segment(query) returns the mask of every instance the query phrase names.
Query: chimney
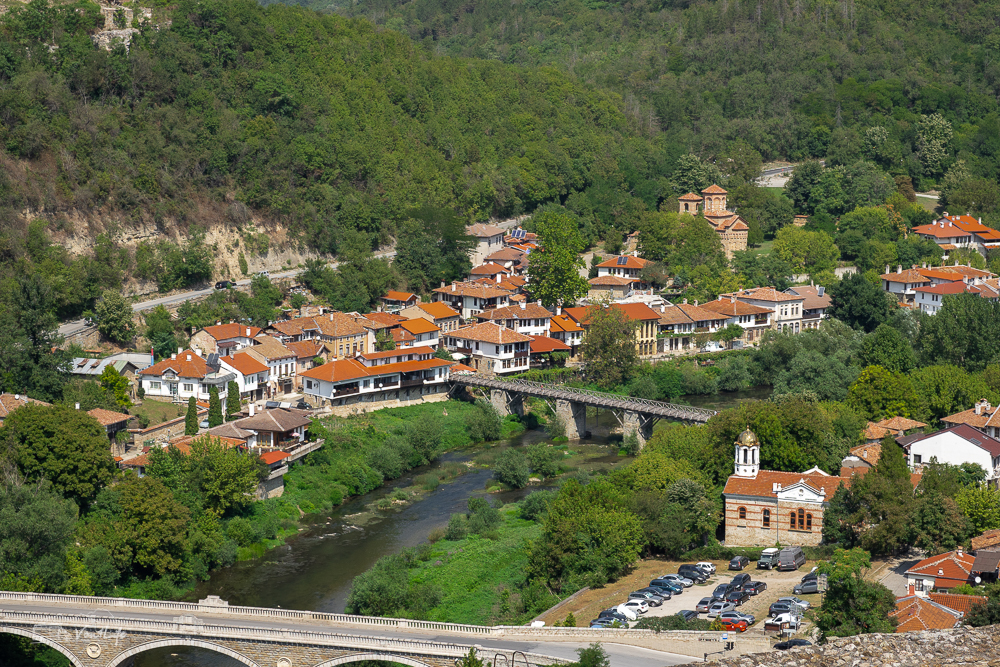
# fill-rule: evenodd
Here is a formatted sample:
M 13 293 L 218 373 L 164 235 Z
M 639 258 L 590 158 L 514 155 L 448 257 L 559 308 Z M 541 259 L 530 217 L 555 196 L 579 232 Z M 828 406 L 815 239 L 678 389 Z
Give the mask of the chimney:
M 186 360 L 190 362 L 191 360 L 192 362 L 192 356 L 191 354 L 187 354 L 186 356 Z
M 956 549 L 958 557 L 963 555 L 963 548 L 960 544 Z
M 171 359 L 174 360 L 176 360 L 177 356 L 176 352 L 171 354 Z
M 897 274 L 901 274 L 902 269 L 901 265 L 897 265 L 897 269 L 896 272 Z
M 949 215 L 948 211 L 944 211 L 943 215 L 946 219 Z
M 558 306 L 557 304 L 555 314 L 557 316 L 561 316 L 561 306 Z
M 183 347 L 181 347 L 179 346 L 177 350 L 177 354 L 181 354 L 183 351 Z
M 889 265 L 885 265 L 885 273 L 889 274 L 888 273 L 890 272 L 890 267 Z
M 221 325 L 221 321 L 217 321 L 216 324 L 216 326 L 220 326 Z
M 539 298 L 539 300 L 537 300 L 537 304 L 538 306 L 542 306 L 542 302 Z
M 684 298 L 683 300 L 683 304 L 686 305 L 687 305 L 688 301 L 687 298 Z
M 735 295 L 731 295 L 731 304 L 734 304 L 736 300 L 736 299 Z
M 501 281 L 501 275 L 499 272 L 495 277 L 495 281 L 498 285 Z
M 454 281 L 451 286 L 451 291 L 454 292 L 456 291 L 456 284 Z
M 440 288 L 445 288 L 446 284 L 446 282 L 442 280 L 440 284 Z
M 665 305 L 661 305 L 660 310 L 661 313 L 665 313 Z
M 331 323 L 334 319 L 334 315 L 333 312 L 330 312 L 329 315 L 329 321 L 331 321 Z
M 20 396 L 19 394 L 15 394 L 15 400 L 20 400 Z
M 526 310 L 526 301 L 521 301 L 519 304 L 521 309 L 524 310 Z
M 255 415 L 255 404 L 252 400 L 249 404 L 249 416 L 252 417 Z
M 246 329 L 246 337 L 251 337 L 251 329 L 252 328 L 248 327 Z
M 75 404 L 75 410 L 79 410 L 80 408 L 80 404 L 81 403 L 77 402 Z
M 817 289 L 817 295 L 819 296 L 823 296 L 825 292 L 825 287 L 820 285 Z
M 698 300 L 695 300 L 693 305 L 696 307 L 697 307 L 699 303 Z

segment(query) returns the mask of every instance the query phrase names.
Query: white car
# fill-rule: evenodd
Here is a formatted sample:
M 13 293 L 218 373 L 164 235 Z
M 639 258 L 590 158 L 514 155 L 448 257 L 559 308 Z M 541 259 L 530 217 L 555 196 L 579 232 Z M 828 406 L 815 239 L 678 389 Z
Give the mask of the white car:
M 694 584 L 693 580 L 689 579 L 678 574 L 667 574 L 659 578 L 666 580 L 673 581 L 685 587 L 690 587 Z
M 776 624 L 783 628 L 786 623 L 788 624 L 787 629 L 798 631 L 800 628 L 801 621 L 799 616 L 786 613 L 787 614 L 780 614 L 770 620 L 770 623 Z
M 637 599 L 630 599 L 621 605 L 634 611 L 638 614 L 643 614 L 649 611 L 649 607 L 646 601 Z
M 697 562 L 695 566 L 704 570 L 709 574 L 714 574 L 716 571 L 716 566 L 709 562 Z
M 615 608 L 618 612 L 624 615 L 628 620 L 633 621 L 637 619 L 637 613 L 635 609 L 627 607 L 624 603 Z
M 730 602 L 716 602 L 711 605 L 707 613 L 707 617 L 711 619 L 715 618 L 724 612 L 735 610 L 735 605 Z
M 778 602 L 786 602 L 798 605 L 799 606 L 804 609 L 808 609 L 810 606 L 809 602 L 806 601 L 794 596 L 790 596 L 786 597 L 779 598 Z

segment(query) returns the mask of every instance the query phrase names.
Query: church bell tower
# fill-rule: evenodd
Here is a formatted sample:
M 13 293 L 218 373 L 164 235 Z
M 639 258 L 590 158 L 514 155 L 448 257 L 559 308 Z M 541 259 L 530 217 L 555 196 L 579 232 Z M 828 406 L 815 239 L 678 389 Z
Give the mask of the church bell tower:
M 752 478 L 756 478 L 759 468 L 759 454 L 760 444 L 755 434 L 748 428 L 740 434 L 735 443 L 735 476 L 741 477 Z

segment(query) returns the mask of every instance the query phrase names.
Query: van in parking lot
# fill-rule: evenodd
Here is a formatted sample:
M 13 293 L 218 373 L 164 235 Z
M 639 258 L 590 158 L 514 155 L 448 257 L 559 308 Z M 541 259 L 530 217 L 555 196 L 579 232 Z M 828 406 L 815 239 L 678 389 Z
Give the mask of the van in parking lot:
M 801 548 L 797 546 L 784 547 L 779 553 L 778 564 L 778 570 L 783 571 L 797 570 L 800 566 L 804 564 L 806 560 Z

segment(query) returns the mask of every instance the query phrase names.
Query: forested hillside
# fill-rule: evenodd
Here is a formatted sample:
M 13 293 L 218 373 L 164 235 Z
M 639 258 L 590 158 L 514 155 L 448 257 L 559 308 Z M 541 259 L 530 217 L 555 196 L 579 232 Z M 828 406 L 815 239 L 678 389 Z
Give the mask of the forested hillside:
M 1000 152 L 997 98 L 1000 88 L 998 7 L 996 3 L 893 0 L 871 3 L 848 0 L 758 0 L 752 3 L 729 0 L 641 0 L 627 3 L 580 0 L 508 2 L 504 0 L 363 0 L 349 7 L 329 0 L 316 0 L 308 5 L 367 17 L 435 46 L 441 52 L 527 66 L 553 65 L 583 81 L 623 93 L 631 120 L 646 129 L 662 128 L 670 145 L 710 158 L 726 155 L 730 142 L 743 138 L 767 160 L 829 157 L 833 164 L 850 164 L 863 155 L 895 173 L 911 175 L 918 189 L 932 187 L 956 158 L 965 160 L 974 173 L 995 180 L 1000 172 Z M 952 124 L 955 132 L 942 156 L 918 136 L 919 117 L 937 112 Z

